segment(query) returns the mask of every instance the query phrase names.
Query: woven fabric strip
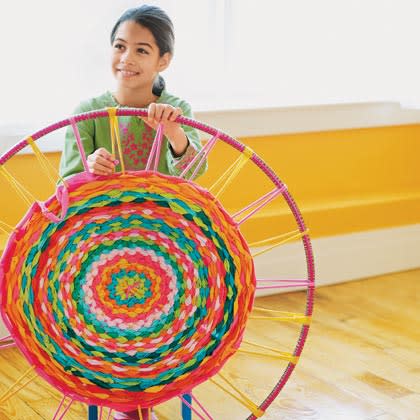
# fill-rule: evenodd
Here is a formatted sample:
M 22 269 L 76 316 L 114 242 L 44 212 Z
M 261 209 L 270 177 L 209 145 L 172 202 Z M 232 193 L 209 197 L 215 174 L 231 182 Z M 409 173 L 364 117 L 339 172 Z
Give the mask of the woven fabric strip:
M 10 238 L 0 264 L 0 305 L 3 318 L 21 350 L 40 375 L 65 394 L 80 401 L 121 409 L 153 406 L 190 390 L 218 372 L 239 347 L 255 293 L 255 276 L 252 258 L 247 245 L 234 222 L 210 193 L 191 182 L 153 172 L 127 172 L 87 181 L 82 173 L 68 180 L 68 212 L 63 222 L 55 223 L 45 217 L 37 204 L 33 205 Z M 56 194 L 45 203 L 50 211 L 58 213 L 61 206 Z

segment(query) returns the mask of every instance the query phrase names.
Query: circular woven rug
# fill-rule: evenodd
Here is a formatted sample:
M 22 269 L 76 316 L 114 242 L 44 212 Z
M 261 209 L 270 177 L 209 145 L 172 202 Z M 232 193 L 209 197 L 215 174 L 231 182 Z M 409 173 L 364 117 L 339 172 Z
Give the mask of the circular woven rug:
M 10 238 L 0 266 L 1 308 L 4 319 L 17 344 L 40 375 L 66 395 L 82 401 L 122 409 L 153 406 L 191 389 L 218 372 L 239 347 L 255 293 L 255 278 L 253 262 L 248 247 L 235 223 L 211 194 L 194 183 L 153 172 L 141 171 L 96 178 L 86 183 L 83 173 L 68 180 L 68 212 L 61 223 L 53 223 L 45 216 L 37 203 L 33 204 Z M 61 208 L 59 200 L 54 196 L 45 203 L 49 211 L 59 215 Z M 60 185 L 57 196 L 64 191 Z

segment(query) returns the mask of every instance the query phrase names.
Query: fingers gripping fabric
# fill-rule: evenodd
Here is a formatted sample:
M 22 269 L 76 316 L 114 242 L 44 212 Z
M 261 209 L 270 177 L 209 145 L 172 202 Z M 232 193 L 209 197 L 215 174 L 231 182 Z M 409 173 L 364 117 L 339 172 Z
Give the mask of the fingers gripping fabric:
M 33 205 L 10 238 L 0 264 L 1 311 L 3 318 L 21 350 L 40 375 L 66 395 L 80 401 L 122 409 L 153 406 L 189 390 L 216 374 L 239 347 L 253 302 L 256 282 L 252 258 L 247 245 L 234 222 L 210 193 L 191 182 L 153 172 L 143 171 L 87 179 L 85 174 L 76 175 L 68 180 L 68 211 L 63 221 L 55 222 L 45 217 L 37 204 Z M 49 211 L 59 213 L 61 204 L 55 195 L 46 202 Z

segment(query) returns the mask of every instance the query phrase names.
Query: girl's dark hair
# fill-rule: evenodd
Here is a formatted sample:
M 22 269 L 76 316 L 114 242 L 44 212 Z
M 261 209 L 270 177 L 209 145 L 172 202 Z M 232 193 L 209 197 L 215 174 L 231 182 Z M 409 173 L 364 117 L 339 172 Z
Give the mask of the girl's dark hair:
M 126 21 L 133 21 L 142 26 L 150 30 L 154 37 L 159 50 L 160 57 L 167 53 L 173 55 L 174 49 L 174 31 L 173 24 L 166 12 L 156 6 L 148 5 L 141 5 L 143 6 L 129 9 L 123 13 L 114 26 L 111 32 L 111 45 L 114 42 L 116 33 L 121 24 Z M 153 94 L 160 96 L 165 86 L 165 80 L 159 75 L 155 81 L 153 88 Z

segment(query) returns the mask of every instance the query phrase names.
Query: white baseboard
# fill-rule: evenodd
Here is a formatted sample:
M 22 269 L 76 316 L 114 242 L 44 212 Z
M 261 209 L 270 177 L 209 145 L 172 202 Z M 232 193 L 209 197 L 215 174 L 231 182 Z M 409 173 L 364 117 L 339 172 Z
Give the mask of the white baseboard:
M 312 243 L 315 259 L 316 287 L 401 271 L 420 268 L 420 224 L 399 227 L 375 230 L 336 236 L 314 239 Z M 301 243 L 293 243 L 280 247 L 260 256 L 255 258 L 257 278 L 306 278 L 306 269 L 302 267 L 303 247 Z M 258 291 L 257 296 L 266 295 L 274 293 L 265 291 Z M 283 289 L 279 291 L 290 291 L 290 289 Z
M 312 240 L 312 244 L 315 258 L 316 287 L 385 274 L 393 272 L 403 271 L 420 267 L 420 224 L 390 228 L 316 239 Z M 293 243 L 278 247 L 267 253 L 255 258 L 255 263 L 257 278 L 272 279 L 287 279 L 306 278 L 306 269 L 302 243 Z M 261 290 L 257 292 L 257 296 L 279 293 L 279 290 Z M 0 320 L 0 338 L 8 332 Z M 293 289 L 280 289 L 280 291 L 290 291 Z

